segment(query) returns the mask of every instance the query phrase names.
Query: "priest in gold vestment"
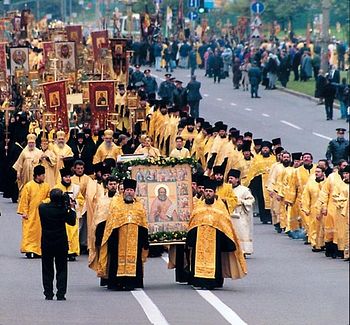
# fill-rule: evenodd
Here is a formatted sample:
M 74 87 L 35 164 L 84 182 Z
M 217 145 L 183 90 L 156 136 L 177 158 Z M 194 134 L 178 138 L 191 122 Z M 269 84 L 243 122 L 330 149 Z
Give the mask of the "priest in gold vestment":
M 56 180 L 55 175 L 57 159 L 56 155 L 49 148 L 48 149 L 49 145 L 48 139 L 41 138 L 41 153 L 40 162 L 45 168 L 45 181 L 49 184 L 51 189 L 56 184 Z
M 74 155 L 72 149 L 66 144 L 65 133 L 62 131 L 58 131 L 56 134 L 56 142 L 52 145 L 51 149 L 56 156 L 57 164 L 56 162 L 55 177 L 57 183 L 60 179 L 60 171 L 64 166 L 64 159 L 68 157 L 73 157 Z
M 117 160 L 118 156 L 123 154 L 122 149 L 114 143 L 113 142 L 113 131 L 111 130 L 105 130 L 104 133 L 104 140 L 98 148 L 94 156 L 93 160 L 93 164 L 96 164 L 102 162 L 108 158 L 113 158 L 111 159 Z
M 148 224 L 145 210 L 141 202 L 137 201 L 135 197 L 136 181 L 131 179 L 127 179 L 123 181 L 124 191 L 123 196 L 114 197 L 111 203 L 110 210 L 110 215 L 107 220 L 101 244 L 100 254 L 98 264 L 98 276 L 107 279 L 107 288 L 111 290 L 130 290 L 143 287 L 143 257 L 147 256 L 148 242 Z
M 110 176 L 107 180 L 107 193 L 106 193 L 98 198 L 93 216 L 90 227 L 90 233 L 91 243 L 89 246 L 89 258 L 88 263 L 89 267 L 97 272 L 98 271 L 97 267 L 100 253 L 101 244 L 106 223 L 107 218 L 108 220 L 110 206 L 112 201 L 114 197 L 118 195 L 117 188 L 118 188 L 118 184 L 117 180 L 114 176 Z M 107 284 L 103 280 L 105 279 L 101 279 L 101 285 Z
M 27 258 L 33 258 L 41 255 L 41 227 L 38 207 L 49 195 L 50 188 L 48 184 L 44 182 L 45 178 L 45 168 L 39 164 L 33 170 L 34 179 L 25 184 L 22 191 L 17 211 L 22 217 L 22 229 L 21 252 L 26 254 Z
M 189 283 L 195 287 L 210 289 L 219 288 L 223 286 L 224 278 L 238 279 L 244 277 L 247 273 L 246 263 L 240 245 L 239 241 L 231 222 L 229 214 L 223 202 L 215 196 L 216 182 L 209 179 L 205 184 L 204 200 L 198 201 L 189 221 L 188 231 L 186 244 L 191 250 L 190 278 Z
M 176 139 L 176 148 L 175 148 L 171 151 L 170 156 L 171 157 L 179 159 L 191 158 L 191 155 L 188 149 L 184 147 L 184 140 L 181 136 L 177 136 Z
M 17 160 L 13 166 L 17 173 L 17 182 L 20 192 L 24 185 L 33 179 L 33 170 L 35 166 L 39 164 L 40 159 L 41 155 L 40 149 L 36 148 L 36 135 L 32 134 L 28 134 L 27 139 L 27 146 L 23 150 Z

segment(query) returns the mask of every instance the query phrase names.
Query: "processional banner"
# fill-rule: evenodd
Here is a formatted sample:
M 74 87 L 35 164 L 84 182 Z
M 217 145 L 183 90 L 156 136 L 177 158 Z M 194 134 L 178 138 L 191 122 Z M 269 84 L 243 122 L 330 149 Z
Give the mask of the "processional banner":
M 0 80 L 6 80 L 7 63 L 6 58 L 6 47 L 7 43 L 0 43 Z
M 26 47 L 13 47 L 15 48 L 10 48 L 10 59 L 11 75 L 15 75 L 16 70 L 20 70 L 23 71 L 23 74 L 28 76 L 29 74 L 29 49 Z
M 101 54 L 101 50 L 103 49 L 107 49 L 108 47 L 108 31 L 106 30 L 102 30 L 104 31 L 99 31 L 91 32 L 92 44 L 93 48 L 93 52 L 95 61 L 99 61 L 100 56 Z
M 50 58 L 54 58 L 53 57 L 55 53 L 55 47 L 54 42 L 49 41 L 47 42 L 43 42 L 43 56 L 45 65 L 47 63 L 48 63 Z
M 71 42 L 76 42 L 74 43 L 78 44 L 82 43 L 82 26 L 80 25 L 66 25 L 65 28 L 67 36 L 67 40 Z
M 76 51 L 75 42 L 56 42 L 55 45 L 55 51 L 56 57 L 59 61 L 58 62 L 58 67 L 62 72 L 66 73 L 75 72 L 76 70 Z
M 54 114 L 56 117 L 56 129 L 61 129 L 62 127 L 66 134 L 69 132 L 69 121 L 67 105 L 66 84 L 66 80 L 62 81 L 58 81 L 42 84 L 45 96 L 46 106 L 45 113 Z
M 112 55 L 113 68 L 114 72 L 118 75 L 122 72 L 124 74 L 125 74 L 128 68 L 127 63 L 126 51 L 127 43 L 127 39 L 110 39 L 110 44 Z
M 137 185 L 136 194 L 138 198 L 143 204 L 147 212 L 149 227 L 149 234 L 180 232 L 186 231 L 191 212 L 193 208 L 191 180 L 191 167 L 187 164 L 180 164 L 173 166 L 150 166 L 138 165 L 132 167 L 132 178 L 137 180 Z
M 108 113 L 115 113 L 114 105 L 115 106 L 114 100 L 115 102 L 114 93 L 115 95 L 114 86 L 114 81 L 89 81 L 89 97 L 91 113 L 92 118 L 91 125 L 93 126 L 98 125 L 102 129 L 109 127 L 108 122 Z

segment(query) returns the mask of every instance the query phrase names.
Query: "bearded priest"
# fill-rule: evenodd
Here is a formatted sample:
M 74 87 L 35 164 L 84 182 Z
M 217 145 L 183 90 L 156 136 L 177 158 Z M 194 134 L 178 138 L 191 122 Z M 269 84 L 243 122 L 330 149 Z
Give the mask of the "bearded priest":
M 111 203 L 109 210 L 110 215 L 107 220 L 102 240 L 98 265 L 98 276 L 107 279 L 107 289 L 118 291 L 129 291 L 138 288 L 143 288 L 143 264 L 148 254 L 148 224 L 145 210 L 142 203 L 135 199 L 136 181 L 131 179 L 125 179 L 123 183 L 124 189 L 123 195 L 114 197 Z
M 239 241 L 231 222 L 230 217 L 225 205 L 221 199 L 216 196 L 216 190 L 217 182 L 213 180 L 207 180 L 204 185 L 204 200 L 198 202 L 190 218 L 186 243 L 191 252 L 190 278 L 189 283 L 195 288 L 201 288 L 210 290 L 223 287 L 224 278 L 229 278 L 236 279 L 243 278 L 247 273 L 246 263 L 240 245 Z

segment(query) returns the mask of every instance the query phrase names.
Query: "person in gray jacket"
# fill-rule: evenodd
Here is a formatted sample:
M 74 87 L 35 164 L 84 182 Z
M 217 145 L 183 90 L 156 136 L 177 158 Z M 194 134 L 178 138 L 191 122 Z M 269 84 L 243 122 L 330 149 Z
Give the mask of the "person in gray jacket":
M 251 86 L 251 98 L 260 98 L 260 96 L 258 96 L 258 92 L 259 84 L 261 81 L 261 71 L 257 66 L 255 61 L 254 63 L 253 61 L 252 66 L 248 71 L 249 82 Z

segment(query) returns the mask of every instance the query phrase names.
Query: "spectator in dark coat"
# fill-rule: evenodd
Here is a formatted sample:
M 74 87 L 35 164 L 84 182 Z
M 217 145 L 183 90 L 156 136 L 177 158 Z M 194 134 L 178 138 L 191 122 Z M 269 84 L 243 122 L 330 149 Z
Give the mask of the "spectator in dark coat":
M 220 82 L 222 69 L 223 67 L 223 61 L 218 49 L 215 49 L 215 53 L 212 59 L 211 71 L 211 75 L 212 73 L 214 78 L 214 82 L 215 84 L 217 80 L 219 84 Z
M 241 62 L 239 58 L 238 57 L 234 57 L 233 64 L 232 64 L 233 82 L 234 89 L 239 89 L 240 81 L 242 77 L 242 72 L 240 68 L 241 64 Z
M 324 103 L 323 100 L 323 90 L 326 83 L 326 79 L 324 75 L 322 68 L 320 71 L 319 69 L 319 73 L 316 79 L 315 96 L 315 98 L 319 98 L 319 101 L 318 105 L 320 105 Z
M 190 72 L 191 76 L 194 75 L 195 71 L 197 68 L 197 51 L 195 48 L 191 50 L 189 54 L 189 62 Z
M 332 120 L 333 118 L 333 105 L 336 94 L 336 90 L 335 86 L 331 83 L 329 79 L 327 77 L 326 82 L 326 83 L 324 87 L 323 92 L 325 106 L 326 116 L 327 120 Z
M 292 63 L 292 67 L 294 74 L 294 81 L 298 81 L 299 79 L 299 66 L 301 62 L 301 53 L 299 49 L 296 49 L 295 55 L 294 55 Z
M 199 116 L 199 103 L 202 98 L 200 91 L 201 83 L 196 80 L 196 76 L 192 76 L 190 81 L 186 87 L 187 91 L 187 101 L 190 107 L 190 113 L 193 118 L 198 118 Z

